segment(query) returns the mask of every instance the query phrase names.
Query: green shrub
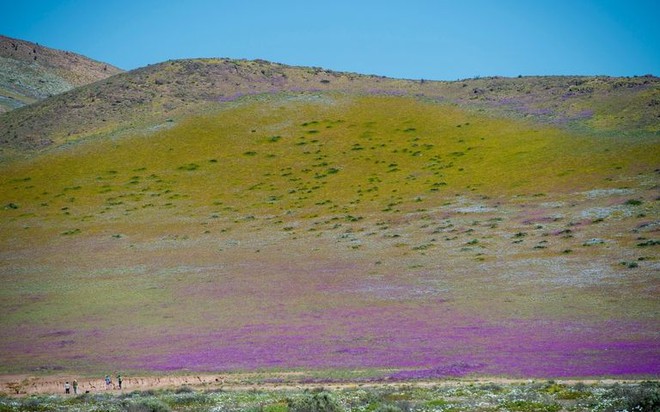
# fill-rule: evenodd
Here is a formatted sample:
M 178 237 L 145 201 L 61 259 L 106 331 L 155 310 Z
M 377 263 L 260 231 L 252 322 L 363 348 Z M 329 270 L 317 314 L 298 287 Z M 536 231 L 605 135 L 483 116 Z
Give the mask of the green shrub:
M 576 390 L 567 389 L 556 394 L 556 398 L 562 400 L 574 400 L 588 398 L 591 394 L 588 392 Z
M 189 392 L 181 392 L 178 389 L 173 396 L 166 398 L 168 404 L 173 407 L 184 406 L 199 406 L 208 404 L 212 401 L 207 394 L 202 392 L 197 392 L 192 390 Z
M 191 171 L 197 170 L 200 166 L 198 164 L 192 163 L 188 163 L 190 164 L 183 165 L 179 167 L 178 166 L 178 170 Z
M 289 410 L 292 412 L 337 412 L 342 411 L 341 407 L 331 394 L 326 392 L 320 392 L 316 393 L 305 393 L 302 397 L 294 399 L 288 401 Z
M 402 409 L 394 405 L 381 405 L 374 410 L 374 412 L 402 412 Z
M 183 385 L 175 390 L 176 395 L 177 394 L 188 393 L 193 393 L 195 392 L 194 389 L 189 386 L 185 385 Z
M 259 408 L 260 412 L 288 412 L 289 410 L 288 404 L 284 403 L 275 403 L 277 404 L 266 405 Z
M 550 404 L 541 403 L 541 402 L 521 400 L 516 400 L 514 401 L 509 401 L 504 403 L 504 408 L 512 412 L 557 412 L 562 409 L 561 405 L 556 403 Z
M 446 400 L 442 399 L 435 399 L 428 402 L 427 401 L 427 406 L 435 408 L 436 407 L 444 407 L 448 405 L 448 403 Z
M 171 412 L 171 408 L 166 404 L 158 399 L 154 398 L 147 398 L 134 401 L 128 402 L 124 405 L 126 412 Z
M 637 386 L 617 386 L 612 389 L 612 394 L 618 398 L 622 399 L 621 405 L 616 409 L 619 410 L 625 409 L 629 411 L 644 412 L 652 412 L 660 410 L 660 383 L 656 382 L 645 382 Z

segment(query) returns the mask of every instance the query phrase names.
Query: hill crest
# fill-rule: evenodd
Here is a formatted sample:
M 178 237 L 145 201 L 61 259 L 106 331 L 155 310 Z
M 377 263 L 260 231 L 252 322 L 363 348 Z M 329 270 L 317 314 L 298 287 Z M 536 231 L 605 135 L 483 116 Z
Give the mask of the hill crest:
M 406 80 L 328 70 L 316 67 L 298 67 L 258 60 L 213 59 L 173 60 L 122 73 L 50 98 L 28 107 L 0 116 L 0 147 L 6 156 L 9 151 L 28 152 L 108 133 L 136 133 L 161 125 L 169 120 L 182 118 L 251 95 L 285 93 L 332 92 L 367 95 L 402 95 L 455 104 L 499 117 L 521 118 L 559 126 L 601 133 L 635 133 L 644 135 L 660 133 L 658 114 L 660 108 L 660 79 L 652 76 L 624 78 L 565 76 L 508 78 L 494 77 L 449 81 Z
M 109 77 L 122 72 L 122 70 L 109 64 L 96 61 L 82 55 L 68 51 L 57 50 L 27 41 L 12 38 L 0 35 L 0 112 L 9 111 L 62 92 Z

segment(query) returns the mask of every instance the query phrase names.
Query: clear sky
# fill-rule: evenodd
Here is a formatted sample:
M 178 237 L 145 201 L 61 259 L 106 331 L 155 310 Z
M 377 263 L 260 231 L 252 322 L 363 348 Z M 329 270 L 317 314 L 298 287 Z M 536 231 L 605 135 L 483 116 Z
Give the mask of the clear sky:
M 0 0 L 0 34 L 31 41 L 50 47 L 73 51 L 127 70 L 171 59 L 198 57 L 258 58 L 293 65 L 318 66 L 330 69 L 405 78 L 448 80 L 478 76 L 557 75 L 563 74 L 627 76 L 649 74 L 660 75 L 660 0 L 401 0 L 254 1 L 246 0 Z

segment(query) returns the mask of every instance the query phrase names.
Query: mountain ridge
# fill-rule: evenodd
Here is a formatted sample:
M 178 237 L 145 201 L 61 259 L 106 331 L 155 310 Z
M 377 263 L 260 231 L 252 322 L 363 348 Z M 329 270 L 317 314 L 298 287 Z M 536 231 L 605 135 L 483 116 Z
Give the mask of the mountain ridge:
M 547 124 L 613 133 L 625 130 L 648 135 L 660 134 L 657 120 L 660 112 L 660 79 L 650 76 L 626 78 L 565 76 L 508 78 L 492 77 L 452 81 L 409 80 L 335 71 L 314 67 L 298 67 L 258 60 L 240 60 L 213 58 L 173 60 L 129 71 L 39 102 L 29 107 L 0 116 L 0 147 L 4 152 L 31 150 L 49 147 L 91 136 L 125 130 L 134 132 L 156 126 L 174 118 L 184 117 L 211 105 L 219 105 L 251 95 L 280 93 L 329 92 L 374 95 L 406 95 L 454 104 L 499 116 L 525 118 Z M 626 117 L 625 111 L 635 113 Z
M 100 80 L 123 71 L 107 63 L 97 61 L 73 52 L 54 49 L 31 42 L 0 35 L 0 113 L 14 109 L 72 89 L 87 84 Z

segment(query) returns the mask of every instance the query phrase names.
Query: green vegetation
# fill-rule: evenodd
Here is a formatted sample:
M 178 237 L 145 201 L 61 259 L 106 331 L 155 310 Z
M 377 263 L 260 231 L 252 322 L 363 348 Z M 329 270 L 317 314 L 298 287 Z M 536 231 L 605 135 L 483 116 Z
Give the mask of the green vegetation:
M 546 320 L 553 335 L 572 343 L 624 339 L 634 349 L 588 351 L 591 363 L 619 370 L 634 351 L 656 336 L 652 314 L 657 312 L 657 298 L 644 280 L 653 275 L 655 259 L 633 261 L 641 252 L 652 257 L 658 202 L 650 200 L 656 180 L 656 142 L 650 137 L 592 135 L 419 98 L 325 93 L 259 95 L 208 106 L 194 117 L 179 116 L 166 128 L 122 136 L 105 134 L 0 164 L 0 247 L 8 257 L 0 299 L 2 321 L 0 373 L 61 369 L 94 373 L 111 365 L 128 370 L 146 370 L 157 360 L 174 369 L 185 367 L 183 353 L 192 355 L 196 368 L 258 368 L 264 356 L 200 356 L 204 348 L 242 350 L 242 341 L 256 346 L 316 334 L 321 353 L 317 357 L 281 352 L 268 365 L 285 369 L 288 364 L 330 367 L 337 360 L 350 364 L 379 361 L 360 354 L 360 349 L 373 350 L 388 361 L 392 332 L 377 330 L 380 324 L 408 328 L 395 348 L 415 354 L 444 349 L 430 333 L 447 331 L 473 341 L 449 351 L 457 356 L 473 349 L 484 358 L 484 367 L 514 375 L 521 372 L 494 365 L 476 329 L 514 331 L 513 321 Z M 557 354 L 529 350 L 528 355 L 544 365 Z M 581 348 L 566 362 L 583 367 Z M 255 339 L 244 339 L 256 325 L 266 325 Z M 617 324 L 617 335 L 609 334 L 609 321 Z M 480 328 L 453 331 L 463 323 Z M 625 205 L 627 198 L 643 201 L 638 205 Z M 238 333 L 229 343 L 220 337 Z M 26 357 L 23 348 L 37 348 Z M 266 352 L 283 351 L 284 344 Z
M 546 412 L 556 412 L 566 410 L 577 412 L 598 411 L 627 411 L 654 412 L 660 405 L 660 388 L 656 382 L 613 384 L 558 384 L 552 383 L 506 384 L 480 384 L 451 382 L 425 387 L 411 385 L 381 386 L 358 385 L 350 388 L 329 390 L 321 387 L 312 390 L 274 389 L 256 388 L 248 391 L 179 389 L 111 394 L 102 393 L 73 396 L 30 396 L 22 398 L 0 397 L 0 411 L 7 412 L 66 410 L 72 411 L 144 412 L 211 411 L 329 412 L 354 411 L 377 411 L 384 412 L 421 411 Z

